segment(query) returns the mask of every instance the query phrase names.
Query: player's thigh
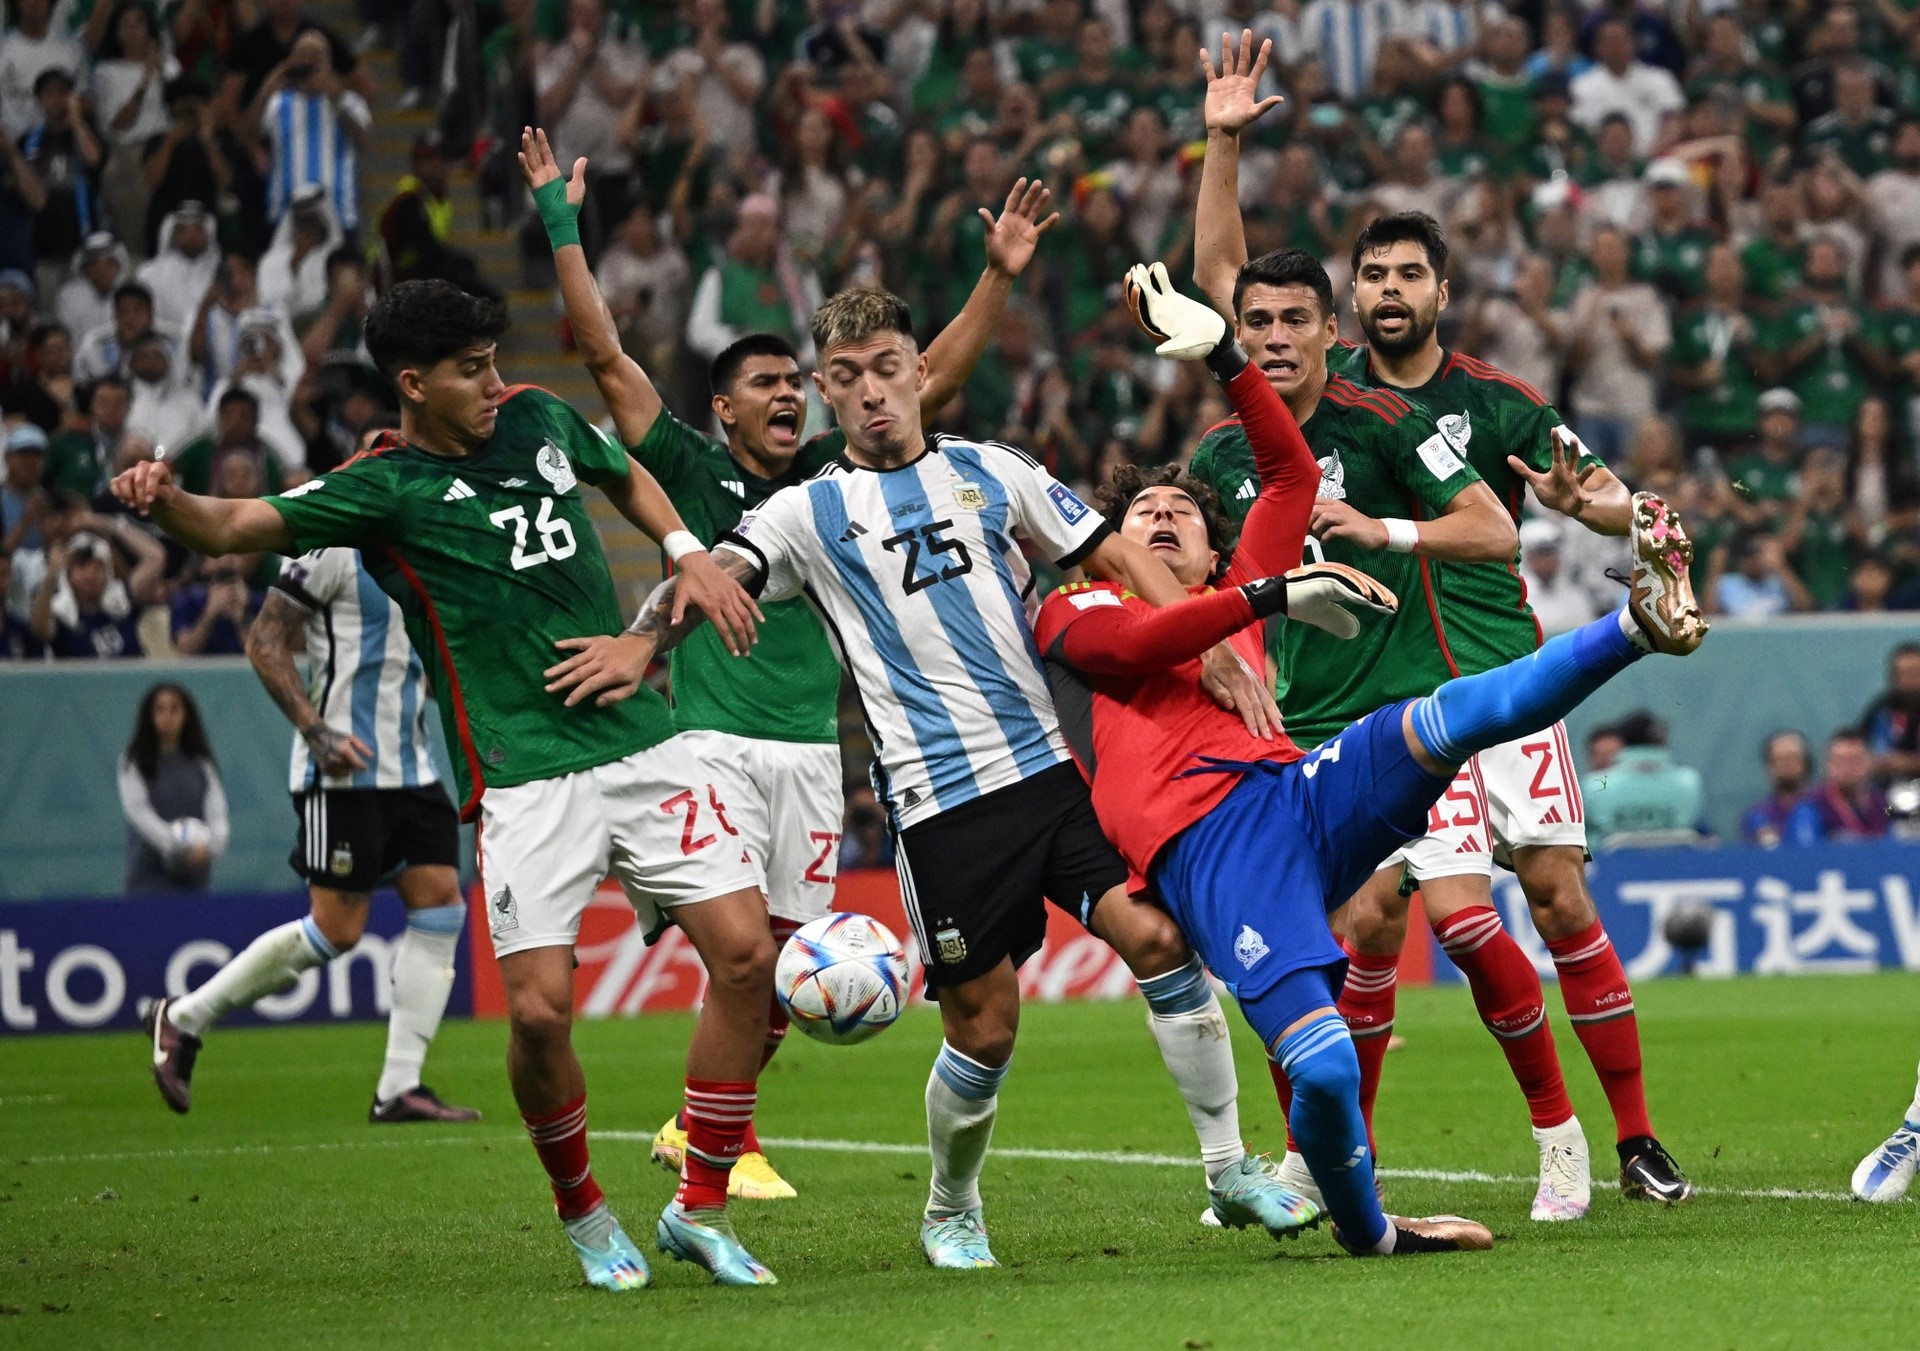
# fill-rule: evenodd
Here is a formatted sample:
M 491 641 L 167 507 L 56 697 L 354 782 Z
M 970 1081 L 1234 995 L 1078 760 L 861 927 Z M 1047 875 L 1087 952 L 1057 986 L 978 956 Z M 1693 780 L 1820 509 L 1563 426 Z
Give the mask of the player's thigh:
M 382 876 L 385 828 L 378 789 L 326 789 L 317 787 L 292 795 L 298 824 L 295 846 L 288 859 L 295 872 L 311 885 L 352 893 L 371 893 Z
M 707 767 L 679 735 L 590 771 L 596 800 L 607 821 L 610 869 L 645 927 L 651 929 L 674 909 L 745 891 L 759 894 L 760 873 Z M 764 902 L 758 916 L 764 929 Z
M 1437 777 L 1419 766 L 1402 729 L 1406 703 L 1379 708 L 1348 726 L 1297 764 L 1287 766 L 1296 814 L 1321 860 L 1333 905 L 1351 895 L 1389 857 L 1426 833 L 1429 808 L 1448 788 L 1454 776 Z
M 409 906 L 453 904 L 457 899 L 457 872 L 460 862 L 459 816 L 443 787 L 437 783 L 418 787 L 381 790 L 377 793 L 382 829 L 381 876 L 396 878 L 403 898 Z M 450 874 L 454 877 L 453 895 L 444 895 L 444 883 Z
M 753 759 L 755 775 L 766 793 L 768 818 L 764 859 L 767 908 L 771 915 L 801 923 L 823 916 L 832 908 L 844 809 L 839 745 L 765 741 L 756 743 Z
M 763 892 L 770 831 L 769 793 L 752 752 L 759 743 L 739 736 L 708 730 L 682 732 L 675 740 L 692 753 L 714 791 L 714 801 L 721 805 L 715 819 L 724 817 L 725 827 L 730 827 L 762 878 Z
M 1404 942 L 1411 901 L 1402 889 L 1406 871 L 1404 858 L 1396 853 L 1372 874 L 1351 897 L 1330 915 L 1330 925 L 1334 933 L 1361 953 L 1384 956 L 1399 953 Z
M 1508 863 L 1513 850 L 1563 845 L 1584 851 L 1587 843 L 1583 802 L 1565 724 L 1558 723 L 1542 731 L 1483 750 L 1477 755 L 1498 859 Z
M 497 957 L 540 948 L 573 946 L 583 914 L 608 866 L 610 848 L 606 812 L 590 770 L 504 787 L 488 787 L 482 795 L 478 853 L 479 871 L 490 934 Z
M 1329 892 L 1324 863 L 1299 817 L 1298 765 L 1275 766 L 1245 773 L 1232 792 L 1164 849 L 1151 881 L 1181 931 L 1211 971 L 1238 991 L 1256 993 L 1290 970 L 1344 962 L 1344 954 L 1329 930 L 1328 911 L 1337 898 Z
M 1132 965 L 1136 958 L 1150 958 L 1152 946 L 1166 946 L 1169 933 L 1176 963 L 1185 958 L 1177 933 L 1163 910 L 1130 897 L 1128 867 L 1101 828 L 1086 782 L 1070 767 L 1071 774 L 1057 774 L 1047 810 L 1052 814 L 1042 874 L 1043 895 L 1116 949 Z
M 1051 771 L 987 794 L 906 827 L 896 838 L 896 868 L 901 884 L 903 906 L 920 952 L 930 990 L 965 985 L 1008 960 L 1016 968 L 1041 947 L 1046 931 L 1044 889 L 1052 827 L 1058 811 L 1056 780 Z

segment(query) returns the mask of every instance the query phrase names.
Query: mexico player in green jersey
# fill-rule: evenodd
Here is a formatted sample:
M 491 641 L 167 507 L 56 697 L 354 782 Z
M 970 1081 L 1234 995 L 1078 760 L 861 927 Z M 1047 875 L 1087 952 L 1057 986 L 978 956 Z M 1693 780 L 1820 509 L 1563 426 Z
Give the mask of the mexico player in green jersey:
M 843 777 L 838 737 L 839 660 L 809 602 L 797 597 L 764 605 L 753 652 L 736 659 L 715 630 L 702 626 L 670 653 L 674 724 L 709 768 L 743 844 L 760 868 L 775 943 L 831 909 L 843 811 Z M 541 211 L 557 227 L 555 262 L 563 299 L 582 359 L 601 384 L 624 444 L 665 489 L 700 546 L 710 545 L 781 488 L 807 479 L 841 454 L 846 439 L 837 429 L 799 442 L 805 411 L 801 368 L 793 346 L 773 334 L 748 334 L 718 354 L 710 367 L 713 413 L 727 434 L 724 444 L 697 431 L 665 408 L 645 372 L 623 354 L 618 331 L 570 230 L 585 189 L 581 168 L 565 183 L 544 134 L 527 131 L 522 136 L 522 171 Z M 997 326 L 1014 282 L 1057 217 L 1045 215 L 1050 193 L 1041 183 L 1016 181 L 997 220 L 983 212 L 988 265 L 964 308 L 927 348 L 928 378 L 920 393 L 922 413 L 930 418 L 958 393 Z M 792 1198 L 795 1190 L 771 1167 L 750 1124 L 744 1150 L 730 1177 L 730 1195 L 752 1199 Z M 657 1132 L 651 1155 L 674 1172 L 682 1167 L 686 1143 L 685 1124 L 678 1113 Z M 764 1056 L 769 1061 L 786 1034 L 787 1019 L 776 1000 L 769 1011 Z
M 1351 963 L 1342 1003 L 1360 1051 L 1369 1114 L 1393 1020 L 1395 973 L 1408 904 L 1399 884 L 1409 870 L 1422 884 L 1424 905 L 1525 1091 L 1542 1164 L 1534 1219 L 1577 1219 L 1590 1203 L 1590 1166 L 1544 1017 L 1538 976 L 1491 907 L 1491 856 L 1496 844 L 1509 846 L 1543 936 L 1555 954 L 1564 996 L 1615 1109 L 1627 1194 L 1680 1201 L 1688 1187 L 1647 1126 L 1630 992 L 1584 884 L 1584 834 L 1564 729 L 1476 756 L 1430 817 L 1431 833 L 1383 869 L 1341 917 L 1350 935 Z M 1437 419 L 1450 447 L 1493 486 L 1511 519 L 1530 483 L 1543 502 L 1607 533 L 1626 534 L 1632 510 L 1625 487 L 1582 449 L 1539 394 L 1483 364 L 1442 351 L 1433 339 L 1433 321 L 1444 300 L 1444 238 L 1400 216 L 1374 223 L 1354 250 L 1355 303 L 1372 348 L 1347 353 L 1347 369 L 1365 388 L 1422 405 Z M 1346 559 L 1393 586 L 1425 620 L 1420 645 L 1440 663 L 1435 679 L 1484 671 L 1537 648 L 1540 640 L 1515 569 L 1517 541 L 1494 561 L 1453 558 L 1421 563 L 1418 587 L 1404 585 L 1405 563 L 1384 551 Z M 1234 277 L 1247 256 L 1235 198 L 1238 134 L 1265 110 L 1255 93 L 1259 69 L 1244 39 L 1237 61 L 1228 52 L 1206 95 L 1209 150 L 1198 210 L 1195 274 L 1221 308 L 1233 304 Z M 1332 525 L 1386 548 L 1433 527 L 1394 518 L 1417 499 L 1404 491 L 1397 510 L 1322 504 L 1313 523 L 1317 533 Z M 1293 708 L 1320 693 L 1296 679 L 1282 700 L 1292 730 L 1304 732 Z M 1404 695 L 1383 670 L 1370 693 L 1378 704 Z M 1247 485 L 1217 484 L 1228 506 L 1245 508 Z
M 618 704 L 571 705 L 546 687 L 559 644 L 620 624 L 619 605 L 579 483 L 593 483 L 634 523 L 658 539 L 685 528 L 656 482 L 578 412 L 543 389 L 505 385 L 494 366 L 495 341 L 507 322 L 499 306 L 439 281 L 398 284 L 370 310 L 364 334 L 370 354 L 401 395 L 401 429 L 346 463 L 282 496 L 238 501 L 194 496 L 177 487 L 165 462 L 147 461 L 115 478 L 113 491 L 191 549 L 212 555 L 267 550 L 294 556 L 324 546 L 358 547 L 372 576 L 399 606 L 435 690 L 466 818 L 482 822 L 480 877 L 509 1007 L 509 1081 L 588 1282 L 619 1291 L 648 1284 L 647 1263 L 612 1215 L 588 1165 L 584 1074 L 571 1046 L 574 947 L 580 918 L 600 880 L 611 870 L 644 919 L 668 910 L 699 952 L 711 977 L 705 1013 L 689 1054 L 685 1089 L 691 1140 L 681 1187 L 655 1228 L 660 1249 L 707 1267 L 720 1284 L 767 1284 L 774 1278 L 735 1239 L 725 1215 L 727 1176 L 750 1120 L 775 958 L 753 864 L 741 849 L 711 775 L 676 733 L 664 699 L 650 691 Z M 702 552 L 682 557 L 682 575 L 741 648 L 749 641 L 755 608 Z

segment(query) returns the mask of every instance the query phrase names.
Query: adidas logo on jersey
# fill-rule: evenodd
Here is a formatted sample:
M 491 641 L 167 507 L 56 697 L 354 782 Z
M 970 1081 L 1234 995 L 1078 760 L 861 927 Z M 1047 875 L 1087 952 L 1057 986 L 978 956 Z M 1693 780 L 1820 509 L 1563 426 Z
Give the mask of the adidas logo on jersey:
M 1456 847 L 1454 853 L 1459 854 L 1478 854 L 1486 852 L 1477 837 L 1468 837 L 1463 843 Z
M 447 502 L 473 498 L 477 496 L 476 492 L 462 480 L 455 478 L 441 500 Z
M 868 533 L 866 529 L 857 522 L 851 522 L 839 537 L 840 542 L 848 543 Z
M 1556 805 L 1549 808 L 1540 818 L 1540 824 L 1564 824 L 1564 819 L 1558 806 Z
M 1237 500 L 1249 500 L 1257 497 L 1257 488 L 1252 480 L 1244 481 L 1234 495 Z
M 722 486 L 736 496 L 745 498 L 745 490 L 743 482 L 732 480 L 722 480 Z
M 528 486 L 528 481 L 522 478 L 515 477 L 504 480 L 501 486 L 508 488 L 518 488 Z

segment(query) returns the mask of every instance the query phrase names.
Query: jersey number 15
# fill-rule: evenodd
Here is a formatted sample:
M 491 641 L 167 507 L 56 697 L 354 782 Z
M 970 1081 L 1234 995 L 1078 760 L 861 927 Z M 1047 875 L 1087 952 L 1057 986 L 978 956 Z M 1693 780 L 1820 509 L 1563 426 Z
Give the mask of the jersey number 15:
M 524 508 L 518 505 L 492 513 L 488 519 L 498 528 L 512 527 L 514 534 L 511 562 L 514 570 L 522 570 L 550 561 L 568 558 L 576 552 L 577 542 L 568 520 L 552 516 L 553 498 L 542 498 L 533 526 L 540 536 L 541 549 L 530 554 L 527 550 L 529 523 Z

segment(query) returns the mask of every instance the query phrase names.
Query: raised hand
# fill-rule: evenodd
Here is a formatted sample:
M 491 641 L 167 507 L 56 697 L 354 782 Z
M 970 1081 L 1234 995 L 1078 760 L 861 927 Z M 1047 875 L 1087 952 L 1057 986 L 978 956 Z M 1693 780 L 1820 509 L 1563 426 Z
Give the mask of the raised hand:
M 1516 456 L 1508 456 L 1509 466 L 1529 483 L 1541 504 L 1550 510 L 1577 519 L 1597 499 L 1581 482 L 1572 452 L 1566 441 L 1573 436 L 1564 427 L 1556 426 L 1551 433 L 1551 464 L 1545 472 L 1537 471 Z
M 1030 263 L 1040 238 L 1060 220 L 1059 212 L 1040 218 L 1050 201 L 1051 191 L 1038 179 L 1031 180 L 1021 177 L 1010 189 L 1001 214 L 996 220 L 987 208 L 978 208 L 979 215 L 986 224 L 985 249 L 989 267 L 1010 277 L 1017 277 Z
M 535 191 L 562 176 L 544 130 L 523 127 L 520 150 L 517 156 L 524 179 L 529 189 Z M 577 209 L 583 202 L 586 190 L 585 174 L 588 161 L 583 157 L 576 160 L 565 193 L 567 203 Z
M 1272 49 L 1272 40 L 1263 40 L 1256 55 L 1253 49 L 1253 32 L 1243 28 L 1237 54 L 1232 47 L 1230 34 L 1221 34 L 1221 62 L 1217 72 L 1209 49 L 1203 43 L 1201 56 L 1208 82 L 1203 105 L 1204 124 L 1209 132 L 1218 131 L 1230 136 L 1237 136 L 1266 113 L 1285 101 L 1277 95 L 1259 99 L 1258 92 Z
M 143 514 L 148 513 L 155 502 L 173 487 L 173 474 L 170 466 L 162 460 L 143 460 L 113 478 L 109 488 L 118 500 Z

